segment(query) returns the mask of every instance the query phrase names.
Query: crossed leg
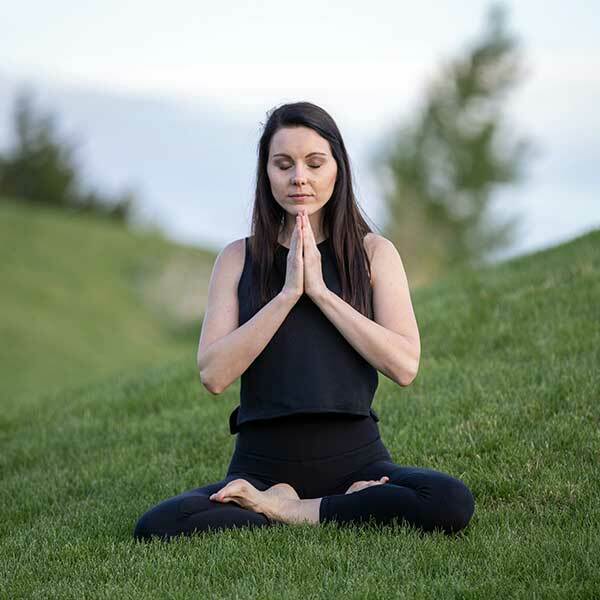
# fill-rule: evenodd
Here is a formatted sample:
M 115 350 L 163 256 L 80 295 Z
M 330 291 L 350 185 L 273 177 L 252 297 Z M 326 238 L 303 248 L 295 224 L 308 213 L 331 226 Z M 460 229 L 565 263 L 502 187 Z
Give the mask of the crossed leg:
M 460 480 L 445 473 L 426 468 L 400 466 L 391 461 L 383 460 L 371 464 L 353 473 L 352 478 L 356 480 L 375 480 L 387 474 L 389 481 L 381 485 L 370 486 L 351 494 L 338 494 L 326 496 L 321 499 L 319 514 L 319 522 L 334 521 L 340 523 L 360 523 L 372 519 L 377 523 L 384 524 L 391 523 L 394 518 L 426 531 L 441 530 L 447 533 L 456 532 L 466 527 L 474 512 L 474 498 L 469 488 Z
M 167 539 L 177 535 L 189 535 L 196 532 L 250 526 L 269 526 L 275 521 L 291 523 L 298 522 L 318 523 L 332 521 L 339 523 L 362 523 L 370 520 L 382 524 L 391 523 L 394 518 L 426 531 L 441 530 L 447 533 L 457 532 L 467 526 L 474 512 L 474 500 L 471 491 L 462 481 L 444 473 L 425 468 L 400 466 L 388 460 L 380 460 L 352 473 L 351 482 L 362 481 L 376 483 L 354 491 L 342 490 L 338 493 L 312 499 L 300 499 L 290 486 L 287 492 L 284 484 L 275 485 L 244 474 L 231 474 L 221 481 L 179 495 L 162 502 L 145 513 L 137 523 L 134 534 L 135 539 L 149 539 L 154 536 Z M 281 485 L 282 499 L 275 502 L 261 493 Z M 236 503 L 240 501 L 249 506 L 259 506 L 258 510 L 250 510 Z M 388 478 L 384 483 L 380 481 L 384 476 Z M 270 511 L 273 506 L 278 507 L 275 512 Z M 230 500 L 237 495 L 236 502 Z
M 203 486 L 162 501 L 142 515 L 135 526 L 134 538 L 138 540 L 149 540 L 154 537 L 166 540 L 179 535 L 190 535 L 197 532 L 218 530 L 248 526 L 261 527 L 271 525 L 269 519 L 263 514 L 246 509 L 234 503 L 220 503 L 209 500 L 209 496 L 221 489 L 232 480 L 242 477 L 253 485 L 257 490 L 264 491 L 272 485 L 247 475 L 231 474 L 220 481 Z
M 319 498 L 300 499 L 292 487 L 282 483 L 272 487 L 266 492 L 257 491 L 243 479 L 236 479 L 210 498 L 222 502 L 238 501 L 244 506 L 263 513 L 271 520 L 286 523 L 306 522 L 316 524 L 328 521 L 334 521 L 342 524 L 372 521 L 379 524 L 389 524 L 395 519 L 402 524 L 409 524 L 426 531 L 440 530 L 446 533 L 454 533 L 466 527 L 474 511 L 474 501 L 472 493 L 462 481 L 447 474 L 430 469 L 415 467 L 404 467 L 388 460 L 379 460 L 355 471 L 332 493 Z M 347 488 L 348 482 L 355 482 Z

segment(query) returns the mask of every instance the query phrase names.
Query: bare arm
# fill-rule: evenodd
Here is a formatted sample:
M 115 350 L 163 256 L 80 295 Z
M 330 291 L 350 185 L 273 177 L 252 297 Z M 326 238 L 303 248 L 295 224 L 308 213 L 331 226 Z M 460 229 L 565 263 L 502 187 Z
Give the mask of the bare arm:
M 371 257 L 371 264 L 374 310 L 374 321 L 366 317 L 337 295 L 329 290 L 313 300 L 351 345 L 373 366 L 401 386 L 407 386 L 416 378 L 420 357 L 420 337 L 413 309 L 407 280 L 400 256 L 392 242 L 380 236 L 371 233 L 370 248 L 366 251 Z
M 213 394 L 220 394 L 243 373 L 263 350 L 280 326 L 296 302 L 298 298 L 283 291 L 276 296 L 243 325 L 239 327 L 239 309 L 237 295 L 237 287 L 243 266 L 244 248 L 244 239 L 228 244 L 217 257 L 209 285 L 208 300 L 199 343 L 197 362 L 202 384 Z

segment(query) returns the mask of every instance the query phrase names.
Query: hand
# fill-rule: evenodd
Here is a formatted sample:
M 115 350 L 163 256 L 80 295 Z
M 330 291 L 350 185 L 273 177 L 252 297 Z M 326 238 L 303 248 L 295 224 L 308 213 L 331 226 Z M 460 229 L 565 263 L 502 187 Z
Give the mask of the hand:
M 303 243 L 302 239 L 303 235 L 302 221 L 300 215 L 297 213 L 295 226 L 292 234 L 290 246 L 287 257 L 286 277 L 282 292 L 288 293 L 295 298 L 300 298 L 304 292 L 304 275 L 303 258 L 302 254 L 303 250 Z
M 271 520 L 281 520 L 285 511 L 285 502 L 291 500 L 301 500 L 292 486 L 286 483 L 280 483 L 272 486 L 264 491 L 260 491 L 245 479 L 239 478 L 229 482 L 221 489 L 209 496 L 210 500 L 226 503 L 233 502 L 254 512 L 263 514 Z
M 389 476 L 382 476 L 379 480 L 359 481 L 353 483 L 348 489 L 345 493 L 346 494 L 352 493 L 371 486 L 376 485 L 386 484 L 389 480 Z
M 307 214 L 306 209 L 300 210 L 303 228 L 303 244 L 304 254 L 303 258 L 304 264 L 304 290 L 307 295 L 313 299 L 324 292 L 328 290 L 323 278 L 321 260 L 321 254 L 317 247 L 313 232 Z

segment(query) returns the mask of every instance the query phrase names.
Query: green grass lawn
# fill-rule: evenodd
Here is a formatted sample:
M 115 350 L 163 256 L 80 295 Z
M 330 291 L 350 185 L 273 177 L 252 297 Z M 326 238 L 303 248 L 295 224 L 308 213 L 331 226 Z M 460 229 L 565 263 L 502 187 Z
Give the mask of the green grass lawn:
M 188 356 L 194 365 L 193 348 L 197 346 L 207 281 L 214 261 L 214 254 L 168 242 L 156 234 L 132 232 L 112 222 L 0 198 L 0 279 L 3 285 L 0 300 L 0 389 L 5 417 L 7 408 L 33 402 L 43 393 L 81 384 L 120 372 L 131 374 L 140 368 L 163 364 L 165 359 Z
M 421 334 L 422 354 L 419 376 L 411 386 L 401 389 L 382 375 L 374 406 L 380 416 L 381 434 L 396 463 L 436 468 L 462 478 L 475 494 L 476 512 L 467 530 L 454 537 L 389 526 L 283 525 L 265 529 L 240 529 L 146 544 L 135 543 L 131 534 L 139 516 L 158 501 L 223 477 L 235 443 L 226 426 L 228 414 L 238 402 L 239 381 L 220 396 L 212 396 L 201 387 L 192 356 L 176 357 L 167 347 L 163 367 L 134 368 L 93 383 L 47 394 L 34 403 L 12 402 L 1 418 L 0 489 L 0 598 L 25 598 L 595 598 L 600 597 L 600 482 L 600 372 L 600 230 L 565 245 L 475 272 L 459 273 L 412 294 Z M 109 333 L 113 338 L 136 335 L 134 321 L 128 330 L 116 324 Z M 23 311 L 32 311 L 31 289 L 23 287 Z M 162 347 L 149 356 L 158 361 Z

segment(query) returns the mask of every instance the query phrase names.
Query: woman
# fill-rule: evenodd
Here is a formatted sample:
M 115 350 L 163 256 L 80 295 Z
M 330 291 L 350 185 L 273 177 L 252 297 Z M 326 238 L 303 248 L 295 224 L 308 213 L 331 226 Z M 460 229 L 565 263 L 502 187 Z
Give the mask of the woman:
M 270 114 L 260 140 L 252 236 L 232 242 L 223 249 L 215 261 L 198 350 L 198 365 L 202 383 L 211 393 L 220 394 L 241 375 L 240 403 L 229 417 L 230 431 L 238 436 L 225 478 L 163 501 L 140 517 L 133 535 L 138 539 L 163 538 L 244 526 L 266 526 L 275 523 L 402 523 L 429 531 L 457 532 L 466 526 L 474 511 L 474 497 L 461 480 L 431 469 L 396 465 L 381 438 L 371 403 L 378 383 L 378 370 L 401 386 L 408 386 L 416 376 L 420 355 L 420 340 L 402 260 L 392 242 L 372 232 L 359 213 L 353 191 L 349 161 L 340 132 L 330 115 L 314 104 L 303 102 L 282 105 Z

